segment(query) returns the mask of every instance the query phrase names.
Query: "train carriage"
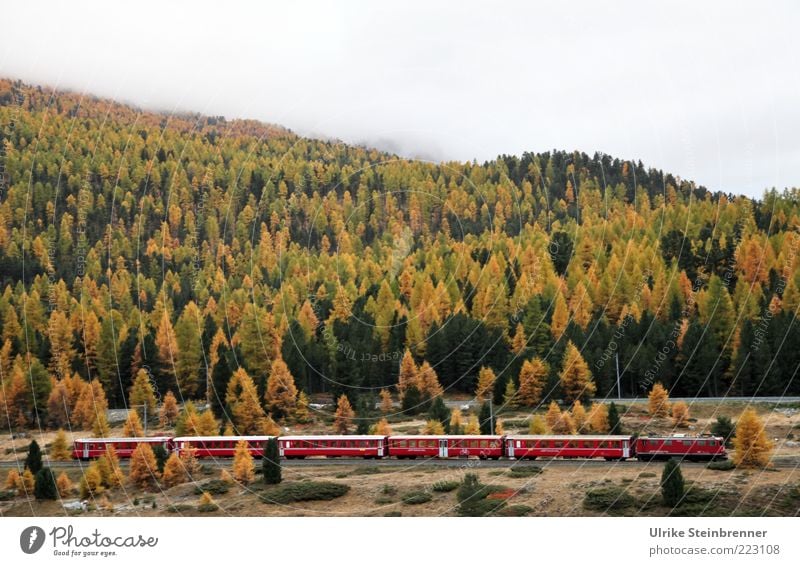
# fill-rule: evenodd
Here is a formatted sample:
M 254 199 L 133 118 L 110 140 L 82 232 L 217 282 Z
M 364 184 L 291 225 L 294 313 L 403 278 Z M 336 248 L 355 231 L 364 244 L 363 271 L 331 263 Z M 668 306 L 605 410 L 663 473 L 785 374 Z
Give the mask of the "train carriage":
M 285 436 L 279 437 L 279 445 L 280 455 L 288 459 L 312 457 L 350 457 L 381 458 L 387 455 L 386 446 L 386 436 L 376 435 L 319 435 L 317 436 Z
M 633 456 L 634 447 L 632 437 L 624 435 L 581 435 L 577 436 L 565 435 L 510 435 L 505 438 L 505 455 L 510 458 L 523 459 L 535 459 L 540 457 L 579 458 L 605 458 L 606 460 L 625 459 Z
M 723 438 L 711 436 L 689 437 L 682 435 L 656 436 L 640 437 L 636 439 L 635 448 L 637 458 L 641 460 L 653 460 L 675 458 L 690 460 L 702 460 L 727 459 L 727 454 Z
M 173 439 L 174 450 L 179 454 L 193 448 L 195 456 L 199 458 L 214 457 L 233 457 L 239 441 L 246 440 L 249 453 L 254 457 L 258 458 L 263 457 L 264 445 L 275 436 L 225 436 L 199 437 L 178 437 Z
M 399 458 L 415 458 L 419 457 L 432 458 L 465 458 L 472 457 L 497 459 L 503 456 L 503 437 L 498 435 L 411 435 L 403 436 L 395 435 L 388 438 L 389 455 Z
M 107 452 L 106 450 L 109 445 L 113 446 L 116 453 L 119 458 L 130 458 L 137 446 L 141 444 L 148 444 L 153 448 L 160 445 L 169 453 L 172 449 L 172 437 L 159 436 L 156 437 L 101 438 L 76 439 L 73 444 L 73 458 L 83 460 L 98 458 Z

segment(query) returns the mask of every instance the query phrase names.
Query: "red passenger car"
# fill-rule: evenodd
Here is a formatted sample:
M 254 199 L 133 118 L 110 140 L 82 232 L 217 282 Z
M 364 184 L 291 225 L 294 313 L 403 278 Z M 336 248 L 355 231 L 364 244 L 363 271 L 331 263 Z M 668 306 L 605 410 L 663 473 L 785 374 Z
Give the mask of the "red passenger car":
M 586 435 L 510 435 L 505 438 L 506 456 L 519 459 L 535 459 L 539 457 L 580 458 L 605 458 L 606 460 L 625 459 L 633 455 L 633 442 L 631 436 L 617 435 L 598 435 L 594 436 Z
M 723 438 L 711 436 L 688 437 L 681 435 L 658 437 L 637 437 L 635 449 L 638 460 L 647 460 L 677 458 L 691 460 L 727 459 L 727 455 Z
M 83 460 L 98 458 L 104 454 L 108 445 L 112 445 L 116 453 L 119 458 L 130 458 L 132 453 L 139 444 L 148 444 L 153 448 L 159 444 L 169 453 L 172 448 L 172 439 L 169 437 L 161 437 L 102 438 L 78 439 L 74 441 L 73 448 L 73 458 Z
M 195 456 L 199 458 L 210 457 L 233 457 L 235 453 L 237 443 L 242 440 L 246 441 L 248 446 L 248 450 L 253 457 L 259 458 L 263 456 L 264 447 L 266 442 L 270 440 L 274 436 L 217 436 L 213 437 L 179 437 L 173 439 L 174 448 L 179 455 L 189 449 L 195 449 Z
M 329 457 L 350 457 L 381 458 L 387 455 L 386 448 L 386 437 L 378 435 L 321 435 L 317 436 L 283 436 L 279 438 L 279 445 L 280 455 L 288 459 L 318 456 Z
M 389 455 L 399 458 L 415 458 L 419 457 L 432 458 L 452 458 L 476 456 L 482 459 L 490 458 L 497 459 L 503 456 L 503 437 L 498 435 L 411 435 L 407 436 L 389 436 L 388 441 Z

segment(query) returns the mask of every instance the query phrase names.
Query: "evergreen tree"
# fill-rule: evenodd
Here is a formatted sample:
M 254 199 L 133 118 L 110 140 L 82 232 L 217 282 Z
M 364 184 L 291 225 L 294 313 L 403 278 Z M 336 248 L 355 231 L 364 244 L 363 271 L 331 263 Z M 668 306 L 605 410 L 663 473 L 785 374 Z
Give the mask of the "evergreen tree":
M 161 444 L 157 444 L 153 449 L 153 451 L 156 461 L 157 469 L 159 473 L 163 473 L 169 456 L 165 448 Z
M 617 407 L 614 402 L 611 402 L 608 407 L 607 421 L 608 423 L 608 430 L 609 434 L 614 435 L 618 435 L 623 434 L 622 430 L 622 425 L 620 417 L 618 411 Z
M 422 397 L 416 385 L 409 385 L 406 389 L 402 399 L 402 412 L 408 415 L 418 414 L 422 408 Z
M 679 463 L 675 459 L 671 459 L 666 462 L 663 470 L 660 484 L 662 497 L 665 505 L 671 508 L 677 507 L 683 499 L 685 492 L 684 482 Z
M 480 429 L 480 434 L 487 435 L 493 434 L 492 411 L 489 402 L 484 402 L 481 407 L 478 418 Z
M 735 428 L 730 417 L 722 415 L 719 415 L 713 425 L 711 430 L 714 435 L 722 438 L 726 446 L 730 446 Z
M 36 475 L 43 467 L 42 458 L 42 453 L 39 445 L 36 440 L 32 440 L 29 445 L 25 463 L 25 468 L 31 471 L 32 474 Z
M 437 396 L 433 401 L 429 410 L 428 413 L 429 420 L 433 420 L 442 424 L 445 433 L 450 434 L 450 423 L 451 411 L 446 406 L 441 396 Z
M 262 467 L 263 479 L 266 484 L 279 484 L 282 480 L 282 470 L 279 458 L 279 454 L 278 439 L 274 437 L 268 440 L 265 445 L 262 462 Z
M 35 474 L 35 480 L 34 495 L 36 499 L 45 500 L 53 500 L 57 499 L 59 494 L 55 478 L 52 471 L 49 467 L 43 467 Z

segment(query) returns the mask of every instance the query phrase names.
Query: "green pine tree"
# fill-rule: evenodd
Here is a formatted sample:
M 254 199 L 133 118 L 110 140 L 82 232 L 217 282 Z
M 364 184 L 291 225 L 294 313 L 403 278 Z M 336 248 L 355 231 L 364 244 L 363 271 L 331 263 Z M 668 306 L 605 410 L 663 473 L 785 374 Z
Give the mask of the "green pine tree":
M 35 474 L 35 480 L 34 495 L 36 499 L 45 500 L 54 500 L 58 498 L 58 491 L 55 478 L 52 471 L 49 467 L 43 467 Z
M 622 434 L 622 426 L 617 407 L 614 402 L 610 402 L 608 409 L 608 414 L 609 434 L 616 435 Z
M 38 443 L 34 440 L 30 443 L 25 462 L 25 468 L 29 469 L 34 476 L 43 468 L 42 457 L 42 453 Z
M 165 448 L 160 444 L 158 444 L 152 449 L 156 459 L 157 467 L 159 473 L 163 473 L 165 464 L 169 456 Z
M 494 434 L 493 427 L 491 411 L 490 404 L 486 402 L 482 404 L 479 415 L 479 419 L 480 433 L 484 435 L 489 435 Z
M 685 489 L 683 477 L 678 463 L 675 459 L 671 459 L 666 462 L 662 473 L 661 484 L 661 491 L 664 504 L 669 507 L 673 508 L 679 505 L 685 494 Z
M 266 442 L 263 455 L 262 464 L 263 479 L 266 484 L 277 484 L 282 481 L 281 468 L 279 457 L 278 439 L 274 437 Z
M 446 406 L 443 400 L 439 395 L 431 402 L 431 407 L 428 413 L 429 420 L 434 420 L 439 422 L 444 426 L 445 433 L 450 434 L 450 421 L 451 411 Z

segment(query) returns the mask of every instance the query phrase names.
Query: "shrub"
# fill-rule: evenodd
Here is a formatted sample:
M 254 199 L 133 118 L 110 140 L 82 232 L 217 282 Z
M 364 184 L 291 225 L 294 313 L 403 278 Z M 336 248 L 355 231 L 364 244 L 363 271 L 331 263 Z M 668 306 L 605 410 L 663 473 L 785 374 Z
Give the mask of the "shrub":
M 477 474 L 469 473 L 465 475 L 456 495 L 459 502 L 458 510 L 458 514 L 462 516 L 486 516 L 494 513 L 505 507 L 506 503 L 504 499 L 489 500 L 485 499 L 492 493 L 507 489 L 501 486 L 488 486 L 481 483 Z
M 515 466 L 508 470 L 507 475 L 516 478 L 529 477 L 541 474 L 543 472 L 542 468 L 534 466 Z
M 595 488 L 587 490 L 584 500 L 583 505 L 585 509 L 601 511 L 606 512 L 624 509 L 634 505 L 634 498 L 624 488 L 613 486 L 604 486 L 606 487 Z
M 195 486 L 195 494 L 201 495 L 204 493 L 208 493 L 212 495 L 221 495 L 227 493 L 230 488 L 230 484 L 222 479 L 211 479 L 199 485 Z
M 665 465 L 662 473 L 661 482 L 661 491 L 664 504 L 670 507 L 676 507 L 681 501 L 685 492 L 684 482 L 680 467 L 676 460 L 670 459 Z
M 259 497 L 265 503 L 270 503 L 285 504 L 303 501 L 326 500 L 331 500 L 343 496 L 350 490 L 349 486 L 332 482 L 320 481 L 305 482 L 286 484 L 280 484 L 270 489 Z
M 501 516 L 512 517 L 518 517 L 525 516 L 532 512 L 533 508 L 529 506 L 525 505 L 511 505 L 499 510 L 498 510 L 497 514 Z
M 432 490 L 436 492 L 450 492 L 458 488 L 461 482 L 456 481 L 452 481 L 442 480 L 435 482 L 432 486 Z
M 198 507 L 198 512 L 213 512 L 219 509 L 218 505 L 214 501 L 210 494 L 206 492 L 204 492 L 201 497 Z
M 403 503 L 410 505 L 414 505 L 423 504 L 428 502 L 432 500 L 432 496 L 430 493 L 423 491 L 412 491 L 402 497 Z
M 708 469 L 722 471 L 730 471 L 735 469 L 736 467 L 732 460 L 722 460 L 720 461 L 713 461 L 708 464 Z

